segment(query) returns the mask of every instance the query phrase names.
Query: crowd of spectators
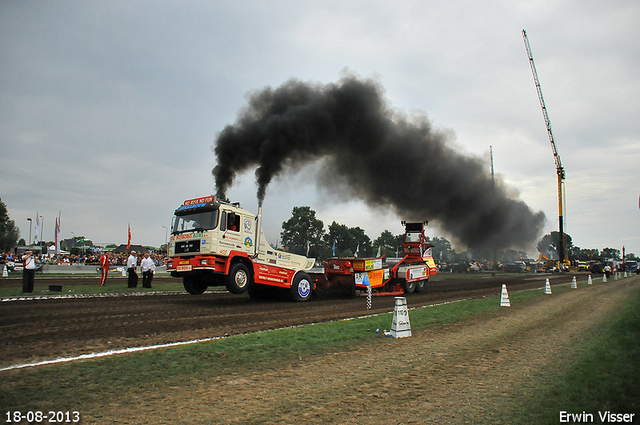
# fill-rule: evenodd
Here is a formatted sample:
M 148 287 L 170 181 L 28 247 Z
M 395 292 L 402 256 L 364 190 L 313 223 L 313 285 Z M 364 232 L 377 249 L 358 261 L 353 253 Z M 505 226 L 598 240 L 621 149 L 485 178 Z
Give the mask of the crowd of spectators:
M 36 261 L 38 264 L 59 265 L 93 265 L 98 266 L 100 263 L 100 259 L 103 253 L 98 251 L 82 254 L 40 254 L 36 255 Z M 5 264 L 11 265 L 17 261 L 22 261 L 21 256 L 10 252 L 6 253 L 0 253 L 0 267 Z M 119 266 L 127 264 L 127 259 L 130 254 L 126 252 L 124 253 L 115 253 L 110 261 L 112 266 Z M 154 261 L 156 266 L 163 266 L 169 258 L 159 253 L 150 252 L 150 258 Z M 144 251 L 137 254 L 140 262 L 144 256 Z

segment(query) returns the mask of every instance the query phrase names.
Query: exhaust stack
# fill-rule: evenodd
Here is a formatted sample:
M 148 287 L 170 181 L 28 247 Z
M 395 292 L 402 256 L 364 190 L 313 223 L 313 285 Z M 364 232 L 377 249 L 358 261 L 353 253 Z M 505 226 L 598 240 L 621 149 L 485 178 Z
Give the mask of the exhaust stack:
M 258 212 L 257 216 L 256 225 L 255 245 L 254 256 L 252 257 L 256 258 L 258 256 L 260 248 L 261 223 L 262 209 L 262 208 L 261 204 L 258 208 Z

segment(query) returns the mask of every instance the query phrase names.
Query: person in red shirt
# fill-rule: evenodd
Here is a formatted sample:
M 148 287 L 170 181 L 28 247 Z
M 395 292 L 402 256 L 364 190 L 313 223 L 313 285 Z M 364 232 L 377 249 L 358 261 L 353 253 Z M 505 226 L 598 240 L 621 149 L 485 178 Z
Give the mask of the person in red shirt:
M 105 252 L 102 256 L 100 260 L 100 268 L 102 273 L 101 275 L 100 286 L 105 286 L 105 284 L 110 264 L 110 252 Z

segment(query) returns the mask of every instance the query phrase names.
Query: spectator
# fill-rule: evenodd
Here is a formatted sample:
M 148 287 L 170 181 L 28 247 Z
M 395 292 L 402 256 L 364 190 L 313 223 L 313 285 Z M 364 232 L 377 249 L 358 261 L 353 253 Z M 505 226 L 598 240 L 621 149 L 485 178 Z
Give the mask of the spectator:
M 136 271 L 137 265 L 137 260 L 136 251 L 132 250 L 130 255 L 127 260 L 128 282 L 128 287 L 133 288 L 137 287 L 138 280 L 138 276 Z
M 100 263 L 101 275 L 100 286 L 105 286 L 106 279 L 108 274 L 110 263 L 110 254 L 109 252 L 105 252 L 101 258 Z
M 34 279 L 36 264 L 36 260 L 31 251 L 27 250 L 22 258 L 23 262 L 23 292 L 28 293 L 32 293 L 34 286 Z
M 154 261 L 150 257 L 149 252 L 146 252 L 142 261 L 141 262 L 141 266 L 143 277 L 143 288 L 151 288 L 151 281 L 152 281 L 155 269 L 155 265 Z

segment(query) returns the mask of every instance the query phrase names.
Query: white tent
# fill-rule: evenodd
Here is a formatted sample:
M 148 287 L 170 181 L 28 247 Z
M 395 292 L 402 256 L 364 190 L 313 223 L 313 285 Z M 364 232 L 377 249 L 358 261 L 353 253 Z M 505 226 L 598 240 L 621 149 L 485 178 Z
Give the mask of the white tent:
M 56 247 L 55 245 L 51 245 L 48 249 L 48 254 L 53 255 L 57 254 L 56 253 Z M 71 253 L 68 251 L 60 250 L 59 254 L 68 255 Z

